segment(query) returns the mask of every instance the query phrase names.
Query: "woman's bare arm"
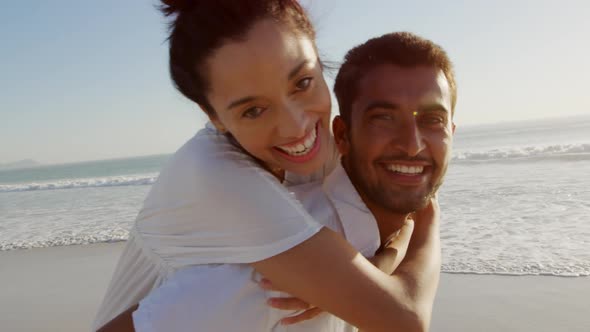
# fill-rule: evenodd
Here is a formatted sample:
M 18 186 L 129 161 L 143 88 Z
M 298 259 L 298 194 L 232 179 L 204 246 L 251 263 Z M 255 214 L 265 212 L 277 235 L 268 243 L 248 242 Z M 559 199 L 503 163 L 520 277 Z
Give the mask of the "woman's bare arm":
M 338 234 L 326 228 L 294 248 L 268 259 L 252 264 L 258 271 L 273 281 L 273 287 L 283 290 L 338 316 L 365 331 L 427 331 L 432 305 L 438 281 L 438 271 L 440 264 L 440 253 L 438 241 L 438 214 L 417 215 L 414 231 L 400 232 L 400 237 L 389 246 L 375 263 L 388 273 L 383 272 L 369 262 Z M 138 307 L 134 306 L 118 316 L 98 331 L 105 332 L 134 331 L 131 313 Z M 403 246 L 395 245 L 407 240 L 406 236 L 412 236 L 412 240 L 405 259 L 399 264 L 403 257 Z M 398 272 L 390 274 L 398 265 Z
M 285 252 L 252 265 L 279 288 L 305 301 L 334 314 L 365 331 L 424 331 L 428 328 L 433 297 L 438 281 L 437 275 L 440 264 L 440 253 L 436 255 L 438 246 L 438 206 L 433 213 L 417 215 L 416 224 L 422 222 L 421 218 L 434 218 L 421 224 L 421 235 L 415 238 L 421 241 L 408 249 L 408 255 L 399 268 L 403 269 L 402 273 L 386 274 L 374 266 L 337 234 L 327 229 L 323 229 L 305 242 Z
M 382 271 L 388 274 L 393 274 L 397 268 L 404 259 L 406 255 L 412 235 L 414 227 L 414 221 L 409 218 L 402 226 L 396 234 L 387 242 L 382 246 L 374 256 L 368 259 L 370 262 Z
M 408 247 L 413 228 L 413 221 L 409 220 L 400 230 L 398 235 L 393 238 L 381 248 L 375 256 L 367 259 L 374 265 L 382 271 L 388 274 L 392 274 L 404 258 Z M 289 310 L 300 310 L 310 308 L 301 314 L 295 316 L 287 317 L 283 320 L 283 324 L 294 324 L 311 319 L 324 311 L 317 307 L 311 307 L 305 302 L 297 298 L 292 297 L 290 298 L 273 298 L 272 306 L 278 309 Z M 135 331 L 133 326 L 132 313 L 138 308 L 138 304 L 125 311 L 97 331 L 100 332 L 131 332 Z M 268 279 L 263 279 L 261 286 L 265 289 L 279 291 Z
M 404 224 L 377 252 L 373 257 L 367 258 L 370 262 L 382 271 L 388 274 L 392 274 L 397 268 L 405 257 L 412 234 L 414 226 L 414 221 L 409 218 Z M 289 316 L 282 319 L 281 323 L 287 325 L 296 324 L 314 318 L 325 311 L 296 297 L 275 297 L 269 299 L 268 305 L 274 308 L 282 310 L 303 310 L 303 312 L 293 316 Z M 263 278 L 259 284 L 264 290 L 283 291 L 275 288 L 270 280 Z
M 426 330 L 428 329 L 431 319 L 433 305 L 435 298 L 440 276 L 441 262 L 441 252 L 439 230 L 439 211 L 437 199 L 433 199 L 430 206 L 420 211 L 414 216 L 416 220 L 412 236 L 405 259 L 400 265 L 395 273 L 404 279 L 408 285 L 409 296 L 416 302 L 416 307 L 419 311 L 419 315 L 427 325 Z

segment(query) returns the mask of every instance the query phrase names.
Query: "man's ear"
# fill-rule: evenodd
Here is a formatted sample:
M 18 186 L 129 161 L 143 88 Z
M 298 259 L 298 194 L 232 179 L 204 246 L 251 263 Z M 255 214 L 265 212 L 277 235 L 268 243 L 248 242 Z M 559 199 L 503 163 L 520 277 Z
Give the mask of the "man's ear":
M 453 121 L 452 123 L 452 133 L 454 136 L 455 133 L 456 125 Z
M 333 132 L 336 145 L 339 151 L 342 156 L 346 156 L 349 152 L 350 148 L 350 144 L 349 133 L 348 127 L 344 120 L 340 116 L 336 116 L 333 120 L 332 125 Z

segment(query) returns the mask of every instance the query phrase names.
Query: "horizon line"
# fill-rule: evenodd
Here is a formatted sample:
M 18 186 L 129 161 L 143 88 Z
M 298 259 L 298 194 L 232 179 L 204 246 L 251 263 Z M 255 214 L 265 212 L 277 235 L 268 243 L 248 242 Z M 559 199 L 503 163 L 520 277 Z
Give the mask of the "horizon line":
M 171 155 L 175 152 L 163 152 L 159 153 L 153 153 L 142 155 L 136 155 L 118 156 L 101 159 L 90 159 L 59 162 L 41 162 L 33 158 L 28 157 L 13 161 L 5 162 L 0 163 L 0 169 L 0 170 L 4 171 L 1 167 L 4 165 L 8 165 L 26 161 L 31 161 L 37 163 L 37 165 L 20 168 L 21 167 L 5 169 L 7 170 L 26 169 L 49 166 L 54 166 L 104 161 L 110 161 L 126 159 Z M 483 126 L 488 126 L 519 123 L 535 121 L 547 121 L 559 119 L 567 119 L 583 117 L 590 117 L 590 114 L 585 114 L 581 113 L 579 114 L 550 117 L 515 120 L 502 120 L 494 122 L 469 122 L 471 123 L 459 124 L 464 128 Z

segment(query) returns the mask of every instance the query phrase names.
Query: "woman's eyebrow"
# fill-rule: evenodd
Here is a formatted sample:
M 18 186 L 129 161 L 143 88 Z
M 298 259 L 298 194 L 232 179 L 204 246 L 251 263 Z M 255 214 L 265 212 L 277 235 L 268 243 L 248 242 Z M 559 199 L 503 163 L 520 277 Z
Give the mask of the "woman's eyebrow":
M 258 97 L 252 96 L 247 96 L 242 98 L 241 98 L 230 103 L 226 108 L 228 110 L 229 110 L 236 107 L 250 102 L 256 99 Z
M 292 80 L 306 64 L 308 64 L 309 61 L 307 59 L 302 61 L 298 64 L 298 65 L 289 72 L 288 76 L 288 80 Z
M 258 97 L 252 96 L 247 96 L 242 98 L 241 98 L 230 103 L 226 108 L 228 110 L 249 102 L 256 99 Z M 305 60 L 301 61 L 298 65 L 291 70 L 288 75 L 288 80 L 292 80 L 301 70 L 303 67 L 309 63 L 309 60 Z

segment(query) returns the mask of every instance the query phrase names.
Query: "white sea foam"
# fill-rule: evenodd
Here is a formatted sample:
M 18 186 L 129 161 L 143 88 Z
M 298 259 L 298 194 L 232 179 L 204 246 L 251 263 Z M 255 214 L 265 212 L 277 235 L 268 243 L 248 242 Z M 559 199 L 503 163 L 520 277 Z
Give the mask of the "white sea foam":
M 66 190 L 39 190 L 33 191 L 0 193 L 0 250 L 8 250 L 23 249 L 122 241 L 127 239 L 129 230 L 133 223 L 150 186 L 139 186 L 107 187 L 101 188 L 83 187 Z
M 49 238 L 39 237 L 34 237 L 30 239 L 25 239 L 17 241 L 0 243 L 0 251 L 4 251 L 20 249 L 26 249 L 52 247 L 57 246 L 82 245 L 100 243 L 108 243 L 128 240 L 128 231 L 120 229 L 112 229 L 110 230 L 105 230 L 101 232 L 93 234 L 81 234 L 74 236 L 58 236 Z
M 461 131 L 456 138 L 454 159 L 440 193 L 441 208 L 443 215 L 441 222 L 441 239 L 443 258 L 443 271 L 453 273 L 517 275 L 590 276 L 590 143 L 590 122 L 575 121 L 569 125 L 562 123 L 546 127 L 535 124 L 524 130 L 516 126 L 507 129 L 502 126 Z M 155 180 L 159 163 L 152 159 L 91 163 L 46 169 L 38 172 L 4 173 L 4 181 L 0 188 L 0 250 L 13 250 L 42 247 L 124 241 L 150 186 Z M 70 173 L 71 180 L 48 180 L 67 177 Z M 35 182 L 31 179 L 48 179 Z
M 78 188 L 106 187 L 125 186 L 152 185 L 155 181 L 158 174 L 150 174 L 130 175 L 95 178 L 68 179 L 64 179 L 47 182 L 38 182 L 15 184 L 0 184 L 0 193 L 5 192 L 20 192 L 27 191 L 50 190 L 54 190 Z
M 526 275 L 545 276 L 574 277 L 585 277 L 590 276 L 590 264 L 578 263 L 580 264 L 567 264 L 569 263 L 546 265 L 539 263 L 508 264 L 500 261 L 494 263 L 488 262 L 458 262 L 444 263 L 442 266 L 442 271 L 447 273 L 464 274 L 495 275 L 499 275 L 522 276 Z
M 529 146 L 508 148 L 481 150 L 479 151 L 458 151 L 453 155 L 453 160 L 458 161 L 491 161 L 495 160 L 500 161 L 547 160 L 553 159 L 566 160 L 590 160 L 590 144 L 561 144 L 559 145 Z

